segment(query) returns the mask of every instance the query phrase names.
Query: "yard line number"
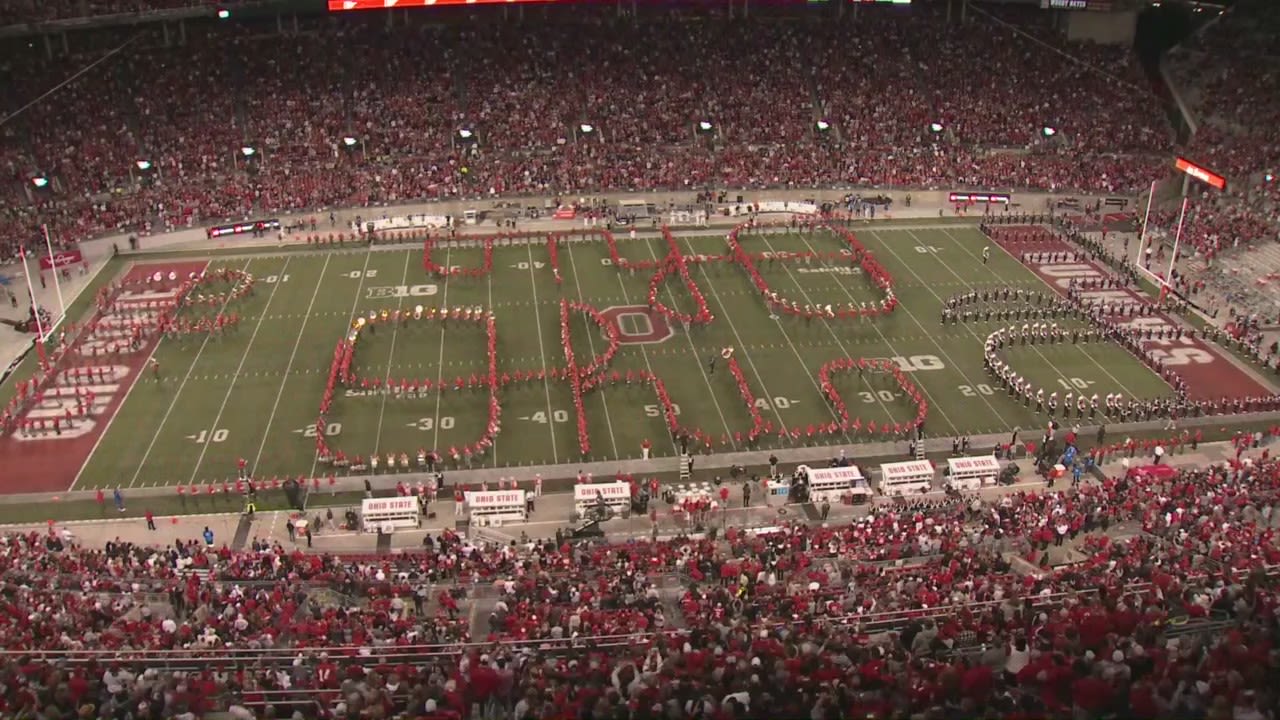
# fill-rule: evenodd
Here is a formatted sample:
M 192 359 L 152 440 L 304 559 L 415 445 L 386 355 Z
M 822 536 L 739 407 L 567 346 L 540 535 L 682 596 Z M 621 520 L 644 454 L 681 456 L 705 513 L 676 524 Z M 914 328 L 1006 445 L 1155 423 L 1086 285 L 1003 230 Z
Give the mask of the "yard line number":
M 218 443 L 225 442 L 229 436 L 229 431 L 223 427 L 212 431 L 204 430 L 200 431 L 197 435 L 189 437 L 197 444 Z
M 799 404 L 798 401 L 781 396 L 777 396 L 772 399 L 772 406 L 767 398 L 757 398 L 754 403 L 754 406 L 759 409 L 768 410 L 775 408 L 781 410 L 790 408 L 792 405 Z
M 269 275 L 262 279 L 265 284 L 271 284 L 289 282 L 290 278 L 289 274 L 276 275 Z
M 648 417 L 660 417 L 662 414 L 662 409 L 657 405 L 645 405 L 644 408 L 645 415 Z M 681 409 L 679 405 L 674 403 L 671 405 L 674 415 L 681 415 Z
M 569 418 L 568 412 L 564 410 L 555 410 L 548 416 L 548 412 L 542 411 L 535 412 L 527 419 L 532 422 L 544 424 L 548 423 L 548 417 L 553 421 L 557 423 L 563 423 L 568 422 Z
M 325 435 L 330 437 L 340 435 L 342 431 L 342 424 L 337 422 L 325 424 Z M 302 432 L 303 436 L 309 438 L 313 438 L 317 436 L 317 427 L 315 423 L 305 426 Z
M 1058 382 L 1060 386 L 1067 390 L 1081 390 L 1088 389 L 1093 383 L 1084 379 L 1076 377 L 1069 378 L 1059 378 Z
M 994 390 L 990 385 L 984 384 L 978 384 L 974 385 L 960 385 L 958 388 L 961 394 L 966 397 L 975 397 L 979 395 L 990 396 L 995 394 Z
M 942 370 L 947 368 L 940 358 L 934 355 L 914 355 L 912 356 L 894 356 L 876 359 L 886 359 L 897 365 L 902 372 L 909 372 Z
M 432 417 L 423 417 L 413 422 L 409 423 L 409 427 L 415 428 L 421 431 L 433 431 L 436 426 L 436 420 Z M 456 422 L 454 416 L 443 416 L 439 418 L 439 428 L 442 430 L 452 430 L 455 426 Z

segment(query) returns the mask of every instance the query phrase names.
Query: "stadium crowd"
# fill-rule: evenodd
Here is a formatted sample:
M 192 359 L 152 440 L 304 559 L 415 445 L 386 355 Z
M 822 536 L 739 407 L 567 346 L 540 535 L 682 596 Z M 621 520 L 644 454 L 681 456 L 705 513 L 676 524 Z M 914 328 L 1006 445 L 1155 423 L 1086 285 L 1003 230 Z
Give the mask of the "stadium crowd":
M 245 0 L 224 0 L 217 2 L 213 0 L 9 0 L 0 9 L 0 27 L 21 24 L 125 14 L 134 14 L 181 8 L 230 8 L 242 4 Z
M 1276 719 L 1280 599 L 1273 570 L 1280 564 L 1280 461 L 1264 459 L 1139 481 L 1116 478 L 1069 488 L 880 506 L 851 522 L 595 546 L 562 540 L 478 546 L 448 531 L 401 556 L 338 557 L 255 540 L 251 551 L 192 541 L 154 549 L 118 542 L 92 550 L 50 532 L 0 537 L 0 716 L 8 718 L 194 718 L 227 706 L 239 717 L 622 718 L 1101 717 Z M 862 15 L 865 33 L 820 26 L 588 23 L 580 33 L 522 27 L 402 28 L 391 34 L 355 19 L 280 37 L 246 26 L 194 27 L 182 48 L 157 48 L 151 31 L 94 82 L 75 81 L 0 131 L 8 187 L 0 189 L 0 258 L 48 222 L 61 242 L 114 230 L 141 233 L 266 212 L 508 193 L 860 184 L 905 187 L 1010 187 L 1108 192 L 1139 188 L 1156 175 L 1169 144 L 1150 96 L 1087 70 L 1069 71 L 1032 37 L 994 23 L 949 28 L 927 8 Z M 1268 185 L 1218 210 L 1196 212 L 1194 242 L 1207 252 L 1266 233 L 1255 210 L 1276 199 Z M 1271 140 L 1240 129 L 1276 110 L 1254 96 L 1246 117 L 1210 123 L 1196 141 L 1229 172 L 1254 173 L 1263 166 L 1241 149 L 1256 141 L 1272 157 Z M 84 61 L 24 58 L 1 71 L 4 102 L 21 105 Z M 72 3 L 14 3 L 0 19 L 64 17 Z M 1098 49 L 1070 48 L 1090 65 L 1133 78 L 1130 62 Z M 475 638 L 467 603 L 495 599 Z M 92 1 L 77 10 L 135 9 L 139 2 Z M 42 172 L 55 182 L 27 203 L 31 178 Z M 1239 93 L 1226 72 L 1206 95 Z M 1078 561 L 1056 565 L 1049 558 L 1068 544 Z M 973 72 L 975 56 L 1002 72 Z M 359 47 L 359 62 L 333 48 Z
M 1274 571 L 1280 562 L 1280 462 L 1263 457 L 1156 479 L 1113 478 L 1072 488 L 878 506 L 851 522 L 810 527 L 794 523 L 767 531 L 609 544 L 573 543 L 562 539 L 475 546 L 447 530 L 418 551 L 395 556 L 343 557 L 315 554 L 255 540 L 252 550 L 236 551 L 208 542 L 149 548 L 116 542 L 99 551 L 41 533 L 3 536 L 0 636 L 6 649 L 0 710 L 6 717 L 199 717 L 209 709 L 230 707 L 239 717 L 490 718 L 1010 717 L 1273 718 L 1278 697 L 1268 681 L 1280 666 L 1280 603 Z M 469 644 L 467 602 L 495 597 L 484 642 Z M 1073 563 L 1050 564 L 1050 547 L 1068 544 L 1079 554 Z
M 1119 192 L 1146 185 L 1170 144 L 1151 93 L 1069 63 L 1025 34 L 977 18 L 969 26 L 948 25 L 942 13 L 922 6 L 904 12 L 860 12 L 858 24 L 679 21 L 617 22 L 582 11 L 579 27 L 480 24 L 447 29 L 423 24 L 393 29 L 361 18 L 302 20 L 298 34 L 245 23 L 190 23 L 181 46 L 164 47 L 158 29 L 140 25 L 141 37 L 95 72 L 34 105 L 2 130 L 5 186 L 0 193 L 0 239 L 7 253 L 46 221 L 63 242 L 108 232 L 146 233 L 262 213 L 501 193 L 590 193 L 607 190 L 793 187 L 846 184 L 917 188 L 993 187 Z M 18 54 L 4 72 L 0 96 L 18 108 L 127 37 L 114 30 L 80 41 L 86 52 L 49 61 L 34 53 Z M 1087 46 L 1069 46 L 1070 53 L 1128 78 L 1132 60 Z M 1003 73 L 975 73 L 960 58 L 977 56 L 999 64 Z M 330 50 L 336 46 L 361 47 L 361 62 L 352 64 Z M 45 189 L 31 187 L 37 175 L 51 180 Z M 1031 155 L 997 150 L 1030 147 Z M 703 120 L 713 131 L 697 134 Z
M 1167 64 L 1182 99 L 1199 126 L 1184 153 L 1193 160 L 1228 179 L 1226 192 L 1195 186 L 1183 233 L 1183 240 L 1190 242 L 1206 260 L 1238 246 L 1280 239 L 1275 229 L 1280 218 L 1280 191 L 1273 179 L 1280 166 L 1280 146 L 1271 130 L 1280 116 L 1280 88 L 1276 81 L 1275 20 L 1269 4 L 1258 2 L 1241 2 L 1182 47 L 1170 53 Z M 1172 237 L 1177 225 L 1177 213 L 1165 212 L 1152 221 Z

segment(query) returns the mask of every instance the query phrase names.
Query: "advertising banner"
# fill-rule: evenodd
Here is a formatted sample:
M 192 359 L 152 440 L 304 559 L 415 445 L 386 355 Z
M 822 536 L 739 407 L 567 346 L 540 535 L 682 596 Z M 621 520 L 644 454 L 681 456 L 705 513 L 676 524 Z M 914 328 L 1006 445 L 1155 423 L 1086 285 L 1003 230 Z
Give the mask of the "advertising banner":
M 72 266 L 83 261 L 83 256 L 80 250 L 66 250 L 57 252 L 53 256 L 45 255 L 39 258 L 39 263 L 42 270 L 67 267 Z

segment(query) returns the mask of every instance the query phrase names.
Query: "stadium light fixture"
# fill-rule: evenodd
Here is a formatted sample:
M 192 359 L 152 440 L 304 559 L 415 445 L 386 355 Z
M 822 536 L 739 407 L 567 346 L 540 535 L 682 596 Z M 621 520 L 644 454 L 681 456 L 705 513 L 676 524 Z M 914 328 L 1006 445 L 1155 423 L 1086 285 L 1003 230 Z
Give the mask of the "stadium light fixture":
M 217 11 L 217 17 L 222 20 L 226 20 L 230 18 L 231 14 L 229 10 L 222 8 Z
M 474 135 L 473 131 L 469 129 L 464 128 L 458 130 L 458 135 L 460 139 L 464 140 L 468 140 L 473 139 Z
M 351 148 L 355 146 L 358 142 L 356 138 L 351 136 L 347 136 L 343 138 L 343 143 L 347 148 Z
M 943 124 L 936 122 L 934 122 L 929 125 L 929 130 L 933 133 L 937 134 L 942 132 L 944 128 Z
M 49 179 L 42 175 L 31 177 L 31 184 L 38 189 L 42 189 L 47 187 L 49 183 Z
M 140 160 L 135 161 L 135 165 L 139 171 L 143 171 L 144 172 L 150 170 L 153 166 L 151 162 L 147 160 Z
M 582 134 L 589 134 L 593 133 L 595 129 L 594 126 L 588 123 L 583 123 L 579 125 L 579 132 Z
M 712 131 L 713 127 L 712 123 L 704 120 L 699 122 L 698 129 L 702 132 L 708 132 Z
M 1264 177 L 1265 182 L 1270 183 L 1274 181 L 1274 175 L 1271 173 L 1266 173 Z
M 254 156 L 257 152 L 256 149 L 250 146 L 244 146 L 239 150 L 243 156 L 247 158 Z
M 826 132 L 831 128 L 830 123 L 824 120 L 818 120 L 816 124 L 817 130 L 820 132 Z
M 1050 138 L 1056 136 L 1058 132 L 1056 128 L 1049 126 L 1044 126 L 1041 131 L 1043 136 L 1046 138 Z

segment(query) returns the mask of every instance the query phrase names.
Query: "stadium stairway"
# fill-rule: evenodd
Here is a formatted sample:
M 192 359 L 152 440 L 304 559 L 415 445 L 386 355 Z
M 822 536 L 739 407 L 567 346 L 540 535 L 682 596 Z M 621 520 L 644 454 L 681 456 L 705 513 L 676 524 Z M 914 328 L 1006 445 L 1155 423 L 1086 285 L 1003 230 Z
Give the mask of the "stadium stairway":
M 252 522 L 248 515 L 241 515 L 232 541 L 230 546 L 232 550 L 239 551 L 244 550 L 248 545 L 249 538 L 252 527 Z
M 684 590 L 679 576 L 672 574 L 663 577 L 659 584 L 660 601 L 668 629 L 686 629 L 687 625 L 679 606 L 679 602 L 683 594 Z
M 316 586 L 309 588 L 307 592 L 307 601 L 315 606 L 326 607 L 351 608 L 360 606 L 361 602 L 353 597 L 329 588 Z

